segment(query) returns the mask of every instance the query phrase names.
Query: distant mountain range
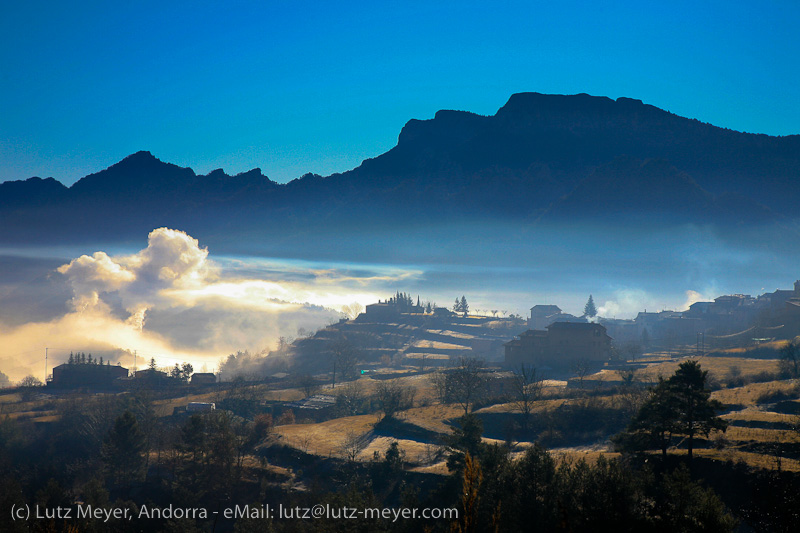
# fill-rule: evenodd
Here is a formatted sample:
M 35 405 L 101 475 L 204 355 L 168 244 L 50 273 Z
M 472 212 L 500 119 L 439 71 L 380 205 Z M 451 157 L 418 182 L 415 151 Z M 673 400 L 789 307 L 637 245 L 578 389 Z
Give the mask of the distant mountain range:
M 681 224 L 709 225 L 730 238 L 763 230 L 772 238 L 799 242 L 796 210 L 800 202 L 800 136 L 777 137 L 736 132 L 678 116 L 633 99 L 515 93 L 493 117 L 458 111 L 440 111 L 430 120 L 410 120 L 401 131 L 395 147 L 350 171 L 325 177 L 309 174 L 283 185 L 270 181 L 258 168 L 232 177 L 217 169 L 206 176 L 159 160 L 148 152 L 137 152 L 109 168 L 83 178 L 69 188 L 51 178 L 0 183 L 0 244 L 31 244 L 139 240 L 155 227 L 166 226 L 184 230 L 206 242 L 224 243 L 302 238 L 317 233 L 353 235 L 366 227 L 373 231 L 427 227 L 464 221 L 502 221 L 516 225 L 522 233 L 567 224 L 659 226 Z

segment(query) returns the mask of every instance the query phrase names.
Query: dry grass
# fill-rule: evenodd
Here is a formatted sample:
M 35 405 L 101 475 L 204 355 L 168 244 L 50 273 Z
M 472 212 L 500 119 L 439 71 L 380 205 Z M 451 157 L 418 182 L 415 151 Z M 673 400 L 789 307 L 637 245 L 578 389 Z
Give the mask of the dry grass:
M 758 351 L 767 348 L 767 349 L 778 350 L 789 342 L 785 340 L 778 340 L 764 343 L 754 346 L 741 347 L 717 350 L 718 353 L 722 353 L 729 354 L 733 356 L 746 357 L 749 352 Z
M 769 470 L 777 470 L 779 461 L 781 470 L 796 472 L 800 472 L 800 461 L 794 459 L 782 458 L 772 455 L 766 455 L 743 451 L 738 450 L 734 448 L 727 448 L 722 450 L 710 449 L 695 449 L 693 453 L 697 456 L 704 457 L 724 462 L 731 461 L 735 463 L 741 462 L 751 467 Z M 687 450 L 671 450 L 669 454 L 682 455 L 687 455 Z
M 364 460 L 369 460 L 373 458 L 376 451 L 382 457 L 392 442 L 396 441 L 401 449 L 405 454 L 405 460 L 412 465 L 419 466 L 431 465 L 436 463 L 436 455 L 439 447 L 428 443 L 406 439 L 398 439 L 383 436 L 372 439 L 366 449 L 360 454 L 359 459 Z
M 601 456 L 607 459 L 614 459 L 619 458 L 622 454 L 605 450 L 595 450 L 589 449 L 585 450 L 577 449 L 569 449 L 563 450 L 555 449 L 550 451 L 551 455 L 558 465 L 565 462 L 572 462 L 573 464 L 578 461 L 583 460 L 590 464 L 595 464 Z
M 554 399 L 543 399 L 535 402 L 531 409 L 531 413 L 537 413 L 556 408 L 573 400 L 561 398 L 556 398 Z M 508 403 L 496 404 L 474 411 L 477 413 L 509 413 L 520 412 L 515 403 L 513 401 Z M 607 399 L 603 398 L 602 399 L 598 399 L 598 401 L 604 401 Z
M 53 410 L 27 410 L 23 411 L 16 411 L 2 415 L 14 420 L 20 420 L 25 419 L 35 421 L 45 421 L 41 419 L 50 417 L 54 420 L 58 420 L 57 411 Z
M 440 462 L 430 465 L 414 467 L 408 469 L 413 472 L 441 475 L 446 476 L 450 474 L 450 473 L 446 465 L 446 461 L 440 461 Z
M 469 347 L 467 344 L 456 344 L 443 342 L 439 341 L 423 340 L 418 340 L 411 345 L 415 348 L 445 350 L 461 351 Z
M 457 418 L 463 415 L 463 409 L 455 405 L 441 405 L 440 404 L 423 407 L 417 407 L 404 411 L 400 414 L 400 418 L 410 423 L 425 429 L 438 433 L 447 434 L 451 433 L 451 426 L 444 421 Z
M 775 423 L 773 422 L 789 423 L 793 422 L 796 417 L 793 415 L 782 414 L 764 410 L 754 406 L 749 406 L 744 409 L 726 414 L 720 417 L 729 421 L 735 421 L 739 420 L 749 422 L 764 422 Z
M 474 335 L 448 330 L 440 330 L 428 329 L 427 332 L 434 334 L 451 337 L 456 339 L 460 339 L 469 340 L 477 337 Z
M 729 426 L 725 434 L 726 439 L 734 443 L 769 443 L 784 444 L 797 442 L 796 434 L 787 430 L 752 428 L 733 426 Z
M 21 396 L 17 393 L 9 393 L 0 395 L 0 402 L 5 404 L 10 403 L 17 403 L 21 401 Z
M 350 433 L 362 436 L 370 432 L 377 419 L 376 415 L 362 415 L 350 417 L 339 418 L 316 424 L 297 424 L 276 426 L 274 432 L 280 438 L 282 442 L 306 452 L 322 456 L 340 456 L 342 444 Z
M 424 355 L 425 360 L 443 360 L 450 361 L 450 356 L 446 354 L 437 354 L 418 352 L 410 352 L 403 354 L 406 359 L 415 360 L 422 360 Z
M 673 374 L 678 368 L 679 364 L 688 359 L 698 360 L 703 370 L 708 370 L 710 375 L 716 379 L 725 380 L 730 374 L 733 367 L 737 368 L 741 377 L 745 378 L 767 372 L 775 372 L 777 368 L 777 360 L 771 359 L 752 359 L 741 357 L 705 357 L 686 357 L 652 364 L 635 372 L 636 377 L 644 381 L 648 380 L 655 381 L 660 376 L 667 378 Z
M 767 394 L 778 392 L 790 393 L 797 385 L 791 380 L 782 380 L 759 383 L 753 383 L 740 387 L 719 390 L 712 393 L 712 398 L 716 399 L 725 404 L 735 404 L 747 406 L 755 405 L 758 398 Z

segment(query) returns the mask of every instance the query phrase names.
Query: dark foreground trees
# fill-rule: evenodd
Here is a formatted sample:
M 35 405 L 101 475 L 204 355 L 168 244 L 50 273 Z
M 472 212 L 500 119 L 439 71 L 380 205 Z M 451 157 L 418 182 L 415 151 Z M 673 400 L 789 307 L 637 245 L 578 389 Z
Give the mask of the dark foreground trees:
M 498 446 L 488 446 L 478 459 L 467 454 L 461 472 L 461 519 L 453 528 L 462 531 L 561 531 L 584 532 L 611 531 L 620 532 L 733 531 L 737 524 L 714 491 L 692 480 L 685 466 L 658 474 L 646 469 L 635 469 L 624 462 L 600 456 L 595 462 L 562 460 L 557 462 L 542 446 L 534 445 L 517 460 L 513 460 Z

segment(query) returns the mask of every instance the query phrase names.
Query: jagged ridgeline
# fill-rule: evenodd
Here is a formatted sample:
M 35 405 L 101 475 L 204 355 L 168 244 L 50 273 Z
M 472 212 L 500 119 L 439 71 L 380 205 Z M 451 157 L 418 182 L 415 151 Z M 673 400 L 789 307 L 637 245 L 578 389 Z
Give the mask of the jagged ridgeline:
M 159 226 L 179 228 L 219 248 L 237 249 L 243 241 L 269 240 L 276 248 L 302 238 L 304 245 L 336 249 L 327 242 L 331 234 L 392 230 L 401 234 L 418 232 L 420 226 L 505 221 L 532 232 L 568 223 L 626 225 L 694 224 L 715 227 L 732 238 L 744 238 L 749 231 L 797 240 L 794 209 L 800 199 L 800 136 L 776 137 L 737 132 L 679 116 L 633 99 L 515 93 L 493 117 L 458 111 L 439 111 L 431 120 L 410 120 L 400 132 L 397 146 L 350 171 L 326 177 L 309 174 L 283 185 L 271 181 L 257 169 L 231 177 L 218 169 L 206 175 L 160 161 L 148 152 L 139 152 L 98 173 L 85 177 L 68 188 L 52 178 L 0 183 L 0 243 L 74 242 L 138 238 Z

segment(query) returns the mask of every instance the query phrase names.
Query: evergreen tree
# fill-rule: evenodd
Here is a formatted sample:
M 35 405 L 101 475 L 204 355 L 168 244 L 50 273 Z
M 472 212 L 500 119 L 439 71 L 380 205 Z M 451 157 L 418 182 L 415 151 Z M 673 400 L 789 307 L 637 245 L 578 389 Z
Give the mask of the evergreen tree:
M 685 435 L 687 439 L 688 459 L 692 460 L 694 440 L 697 435 L 708 436 L 712 430 L 726 431 L 727 422 L 716 416 L 716 412 L 724 407 L 719 401 L 710 399 L 711 392 L 705 387 L 708 371 L 701 371 L 698 361 L 691 360 L 681 363 L 678 370 L 667 380 L 662 379 L 652 391 L 650 398 L 644 403 L 624 433 L 614 438 L 621 449 L 643 450 L 657 444 L 665 457 L 673 433 Z
M 455 302 L 453 306 L 453 312 L 458 313 L 459 313 L 462 311 L 461 307 L 461 303 L 459 299 L 456 296 Z
M 118 483 L 124 484 L 134 480 L 138 477 L 145 462 L 143 454 L 146 448 L 146 439 L 140 428 L 134 415 L 130 411 L 126 411 L 118 417 L 104 440 L 102 448 L 102 456 L 108 470 Z
M 190 363 L 184 362 L 181 366 L 181 378 L 184 382 L 188 382 L 193 372 L 193 367 Z
M 594 318 L 597 314 L 597 310 L 595 305 L 593 299 L 592 295 L 590 294 L 589 298 L 584 308 L 584 317 Z
M 70 365 L 76 364 L 75 363 L 75 358 L 72 352 L 71 351 L 69 356 L 68 363 Z
M 711 391 L 706 388 L 706 383 L 708 371 L 702 371 L 699 364 L 696 360 L 689 360 L 679 365 L 679 369 L 667 381 L 670 394 L 672 396 L 677 417 L 676 422 L 676 429 L 688 438 L 687 447 L 689 460 L 692 459 L 694 437 L 699 434 L 707 437 L 712 430 L 726 431 L 727 427 L 727 422 L 716 416 L 716 411 L 724 409 L 723 403 L 710 399 Z
M 469 308 L 469 306 L 466 299 L 464 295 L 462 295 L 460 302 L 460 311 L 463 312 L 465 318 L 468 314 Z
M 475 457 L 479 457 L 485 449 L 485 445 L 482 440 L 483 426 L 482 420 L 472 413 L 468 413 L 458 419 L 458 425 L 452 426 L 452 434 L 446 438 L 449 455 L 446 463 L 449 471 L 457 471 L 463 468 L 466 454 Z
M 650 397 L 640 408 L 624 432 L 613 438 L 621 450 L 642 451 L 655 447 L 660 448 L 665 458 L 673 435 L 677 428 L 676 420 L 678 415 L 675 403 L 670 393 L 667 383 L 662 377 L 657 386 L 652 389 Z

